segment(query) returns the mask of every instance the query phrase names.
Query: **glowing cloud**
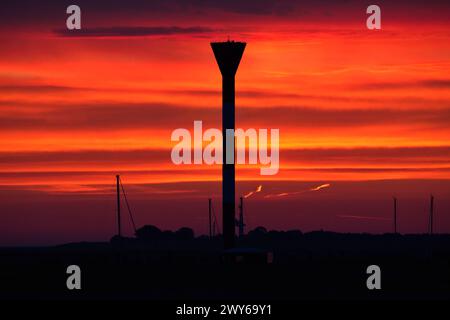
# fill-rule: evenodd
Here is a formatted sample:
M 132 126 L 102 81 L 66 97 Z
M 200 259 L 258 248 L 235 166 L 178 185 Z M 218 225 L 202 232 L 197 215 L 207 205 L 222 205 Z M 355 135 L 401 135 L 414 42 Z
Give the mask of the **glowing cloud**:
M 385 221 L 389 221 L 390 219 L 382 217 L 367 216 L 349 215 L 337 215 L 337 217 L 342 218 L 350 219 L 367 220 L 376 220 Z
M 330 187 L 332 185 L 330 184 L 323 184 L 319 186 L 311 189 L 308 191 L 317 191 L 321 189 Z
M 255 191 L 252 191 L 244 195 L 244 198 L 248 198 L 254 194 L 260 192 L 261 192 L 262 188 L 262 185 L 259 185 Z
M 332 185 L 327 183 L 328 184 L 323 184 L 313 188 L 307 190 L 303 190 L 295 192 L 285 192 L 277 194 L 269 194 L 264 197 L 265 198 L 272 198 L 288 196 L 293 195 L 301 194 L 309 192 L 321 190 L 321 189 L 330 187 Z

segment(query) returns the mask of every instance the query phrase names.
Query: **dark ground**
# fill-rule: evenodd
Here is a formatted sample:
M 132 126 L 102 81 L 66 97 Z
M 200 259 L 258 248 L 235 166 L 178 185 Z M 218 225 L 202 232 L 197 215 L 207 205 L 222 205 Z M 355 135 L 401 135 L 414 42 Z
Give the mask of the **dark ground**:
M 193 301 L 198 300 L 280 300 L 417 299 L 450 299 L 450 235 L 376 235 L 317 232 L 302 234 L 298 231 L 286 232 L 256 232 L 239 241 L 239 247 L 261 249 L 273 253 L 273 263 L 231 263 L 223 261 L 222 240 L 219 236 L 212 240 L 205 238 L 179 238 L 169 235 L 138 241 L 132 240 L 115 243 L 80 243 L 51 247 L 29 248 L 0 248 L 0 299 L 141 299 Z M 69 291 L 66 287 L 66 267 L 73 264 L 79 265 L 82 271 L 82 290 Z M 382 290 L 368 290 L 366 286 L 366 267 L 373 264 L 380 265 Z

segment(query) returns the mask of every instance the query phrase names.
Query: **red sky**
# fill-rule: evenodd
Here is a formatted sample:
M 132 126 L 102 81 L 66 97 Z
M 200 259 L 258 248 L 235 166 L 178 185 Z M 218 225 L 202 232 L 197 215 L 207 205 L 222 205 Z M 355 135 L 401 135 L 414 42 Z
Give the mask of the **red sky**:
M 208 42 L 230 38 L 248 43 L 237 74 L 236 125 L 242 128 L 280 128 L 280 172 L 264 184 L 279 193 L 331 183 L 331 187 L 319 192 L 328 200 L 314 215 L 301 218 L 289 212 L 309 212 L 325 200 L 316 195 L 293 194 L 288 201 L 265 199 L 263 193 L 254 196 L 254 220 L 268 227 L 382 232 L 389 231 L 389 222 L 372 219 L 369 225 L 351 216 L 389 217 L 389 205 L 378 204 L 396 192 L 425 205 L 431 191 L 440 197 L 441 209 L 448 211 L 450 167 L 450 32 L 448 19 L 450 5 L 430 0 L 425 5 L 415 1 L 378 2 L 382 11 L 382 31 L 368 31 L 365 26 L 365 2 L 349 1 L 344 5 L 320 1 L 302 3 L 297 1 L 158 1 L 78 1 L 82 11 L 82 32 L 75 35 L 65 30 L 67 1 L 13 1 L 1 5 L 0 16 L 0 197 L 7 205 L 0 214 L 6 222 L 1 224 L 0 244 L 33 243 L 101 239 L 113 233 L 112 221 L 101 227 L 94 222 L 114 214 L 112 184 L 118 171 L 131 190 L 141 190 L 129 196 L 139 203 L 141 223 L 154 223 L 169 228 L 189 225 L 199 232 L 205 231 L 193 222 L 194 210 L 181 210 L 187 202 L 205 198 L 212 192 L 220 205 L 220 188 L 213 192 L 206 185 L 220 180 L 220 167 L 173 165 L 170 160 L 171 131 L 181 127 L 192 129 L 193 120 L 203 120 L 205 127 L 220 127 L 221 79 Z M 259 169 L 239 167 L 237 174 L 239 192 L 252 191 L 260 182 Z M 427 229 L 421 219 L 427 212 L 411 205 L 404 231 L 419 232 Z M 377 209 L 369 213 L 361 212 L 361 204 L 337 206 L 339 212 L 331 212 L 334 202 L 355 200 Z M 277 206 L 286 212 L 282 222 L 270 216 Z M 450 221 L 443 219 L 439 231 L 450 232 Z M 181 205 L 167 214 L 167 205 L 176 199 Z M 378 199 L 373 193 L 379 188 L 386 190 Z M 90 202 L 110 204 L 101 210 Z M 327 223 L 319 217 L 336 217 Z M 144 214 L 146 206 L 152 206 L 152 212 Z M 26 242 L 20 231 L 27 231 Z M 367 184 L 375 189 L 360 187 Z

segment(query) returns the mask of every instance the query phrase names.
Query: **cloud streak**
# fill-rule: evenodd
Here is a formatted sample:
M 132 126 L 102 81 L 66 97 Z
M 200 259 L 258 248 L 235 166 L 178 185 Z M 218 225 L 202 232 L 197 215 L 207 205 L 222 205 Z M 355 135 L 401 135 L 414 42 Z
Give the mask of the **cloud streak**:
M 165 36 L 188 35 L 193 35 L 208 34 L 219 31 L 208 27 L 196 26 L 189 27 L 169 26 L 136 26 L 132 27 L 124 26 L 113 26 L 111 27 L 103 27 L 83 28 L 80 30 L 74 30 L 60 29 L 54 30 L 54 34 L 61 37 L 82 38 L 102 38 L 125 37 L 144 37 Z
M 337 217 L 347 219 L 367 220 L 387 221 L 389 221 L 392 219 L 382 217 L 368 216 L 350 215 L 336 215 Z
M 88 129 L 103 130 L 117 129 L 166 128 L 191 127 L 194 120 L 203 120 L 205 126 L 211 126 L 218 125 L 220 121 L 220 111 L 218 107 L 210 108 L 153 103 L 107 104 L 98 103 L 94 104 L 88 104 L 53 107 L 49 104 L 48 109 L 39 113 L 35 109 L 32 113 L 4 112 L 0 115 L 0 131 L 17 130 L 42 130 L 49 131 L 68 130 L 79 131 Z M 403 110 L 388 108 L 368 110 L 364 109 L 324 109 L 309 107 L 281 107 L 261 107 L 241 108 L 237 115 L 237 120 L 244 127 L 251 123 L 251 127 L 291 127 L 314 128 L 326 127 L 327 129 L 335 128 L 374 126 L 402 125 L 409 127 L 416 125 L 421 125 L 428 128 L 445 128 L 450 122 L 450 109 L 441 109 L 435 110 L 423 109 Z
M 355 148 L 314 148 L 282 149 L 284 162 L 322 166 L 333 164 L 340 167 L 357 162 L 360 167 L 352 169 L 363 170 L 370 165 L 384 166 L 383 170 L 390 170 L 386 165 L 396 166 L 407 165 L 411 168 L 426 165 L 450 166 L 450 145 L 440 147 L 399 147 L 381 148 L 377 147 Z M 77 163 L 90 165 L 94 163 L 105 165 L 114 163 L 119 164 L 123 163 L 134 164 L 144 163 L 151 164 L 163 163 L 170 160 L 170 144 L 164 148 L 157 149 L 99 150 L 48 151 L 22 151 L 0 152 L 0 165 L 10 165 L 14 164 L 26 167 L 32 165 L 44 164 L 53 167 L 59 163 Z M 337 170 L 338 168 L 323 167 L 323 169 Z
M 244 198 L 248 198 L 255 194 L 256 193 L 258 193 L 262 191 L 262 185 L 259 185 L 256 190 L 252 191 L 249 192 L 244 195 Z
M 367 90 L 387 90 L 410 89 L 450 89 L 450 79 L 423 79 L 425 80 L 409 81 L 383 82 L 369 82 L 352 86 L 353 88 Z
M 329 183 L 325 183 L 327 184 L 322 184 L 316 187 L 310 188 L 310 189 L 292 192 L 285 192 L 274 194 L 269 194 L 264 197 L 269 199 L 272 198 L 276 198 L 288 196 L 297 195 L 306 193 L 311 192 L 318 191 L 325 188 L 328 188 L 332 185 Z
M 216 17 L 239 15 L 240 17 L 272 19 L 299 20 L 310 22 L 318 21 L 323 22 L 349 21 L 354 22 L 359 21 L 361 14 L 367 6 L 366 2 L 359 0 L 351 0 L 337 3 L 327 0 L 306 1 L 290 0 L 279 1 L 275 0 L 230 0 L 226 1 L 214 0 L 205 1 L 201 0 L 154 0 L 150 1 L 136 0 L 121 1 L 117 0 L 98 0 L 94 1 L 78 0 L 77 4 L 82 8 L 83 12 L 89 12 L 88 18 L 104 21 L 106 19 L 113 21 L 118 19 L 133 21 L 146 19 L 166 19 L 175 16 L 189 20 L 201 18 L 205 20 L 212 20 L 211 13 Z M 28 26 L 47 23 L 56 24 L 61 22 L 61 13 L 65 14 L 65 9 L 69 3 L 56 0 L 26 1 L 5 1 L 0 12 L 0 25 L 19 25 L 26 21 L 30 21 Z M 380 0 L 377 4 L 390 13 L 391 19 L 400 20 L 412 20 L 415 24 L 419 17 L 424 21 L 441 19 L 446 22 L 446 12 L 449 8 L 448 2 L 437 0 L 426 1 L 427 10 L 423 10 L 425 5 L 423 1 L 400 0 L 394 2 Z M 407 7 L 407 15 L 402 14 L 406 9 Z

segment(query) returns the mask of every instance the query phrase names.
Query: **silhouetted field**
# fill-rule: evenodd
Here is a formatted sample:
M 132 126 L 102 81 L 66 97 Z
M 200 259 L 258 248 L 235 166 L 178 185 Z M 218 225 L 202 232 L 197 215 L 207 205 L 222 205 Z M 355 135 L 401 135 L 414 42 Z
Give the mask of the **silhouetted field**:
M 299 231 L 277 232 L 257 228 L 237 242 L 240 249 L 234 250 L 233 255 L 271 252 L 273 257 L 268 264 L 246 259 L 233 264 L 225 259 L 220 236 L 210 239 L 204 236 L 195 239 L 190 229 L 183 229 L 178 232 L 162 232 L 152 227 L 147 227 L 146 231 L 137 234 L 139 239 L 112 239 L 111 243 L 75 243 L 52 247 L 30 248 L 0 248 L 0 299 L 26 298 L 43 299 L 151 299 L 159 300 L 232 299 L 268 299 L 272 300 L 325 299 L 450 299 L 450 235 L 396 235 L 342 234 L 326 232 L 313 232 L 303 234 Z M 66 287 L 66 267 L 73 264 L 80 266 L 82 271 L 82 290 L 69 291 Z M 366 286 L 366 268 L 373 264 L 380 265 L 382 290 L 368 290 Z

